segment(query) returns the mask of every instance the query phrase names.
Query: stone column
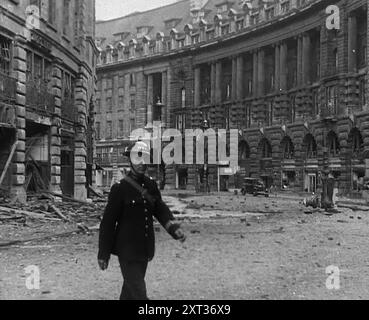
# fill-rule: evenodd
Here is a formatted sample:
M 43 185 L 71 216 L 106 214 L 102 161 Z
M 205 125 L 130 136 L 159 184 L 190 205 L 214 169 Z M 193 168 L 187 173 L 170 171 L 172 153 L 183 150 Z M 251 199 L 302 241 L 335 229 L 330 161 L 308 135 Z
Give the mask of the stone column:
M 264 50 L 260 49 L 258 53 L 258 88 L 257 93 L 258 91 L 258 96 L 263 96 L 265 93 L 265 71 L 264 60 L 265 54 Z
M 357 20 L 356 16 L 352 15 L 350 15 L 348 19 L 348 71 L 351 72 L 356 72 L 357 66 Z
M 78 120 L 75 126 L 75 161 L 74 180 L 75 184 L 74 189 L 74 198 L 81 200 L 85 200 L 87 197 L 86 181 L 87 157 L 87 121 L 88 97 L 88 90 L 87 92 L 89 74 L 84 66 L 80 66 L 79 74 L 76 80 L 75 97 L 75 103 L 78 115 Z
M 288 72 L 287 67 L 287 44 L 285 43 L 281 43 L 280 48 L 280 85 L 281 91 L 283 91 L 287 90 L 287 76 Z
M 305 85 L 310 83 L 311 79 L 310 77 L 311 71 L 310 61 L 311 61 L 310 57 L 311 51 L 311 41 L 310 37 L 308 33 L 304 33 L 303 38 L 302 62 L 302 77 L 303 75 L 302 81 Z
M 26 39 L 20 35 L 15 36 L 14 49 L 14 76 L 17 81 L 15 109 L 17 134 L 17 146 L 16 151 L 13 157 L 12 168 L 11 195 L 13 199 L 23 203 L 27 202 L 26 191 L 24 188 L 25 178 L 25 161 L 26 139 L 26 58 L 25 43 Z
M 253 53 L 253 96 L 256 97 L 258 92 L 258 54 L 256 49 Z
M 221 103 L 222 97 L 222 65 L 221 61 L 217 61 L 216 64 L 216 72 L 215 91 L 215 97 L 216 103 Z
M 232 84 L 231 97 L 232 101 L 235 101 L 237 98 L 237 88 L 238 84 L 237 77 L 237 57 L 233 57 L 232 60 Z
M 153 124 L 153 76 L 154 75 L 150 74 L 146 77 L 148 77 L 147 94 L 147 125 L 150 126 Z
M 114 75 L 113 78 L 113 83 L 112 96 L 112 100 L 113 108 L 112 106 L 113 113 L 117 112 L 121 107 L 120 105 L 119 107 L 119 75 Z
M 297 85 L 300 86 L 302 85 L 303 74 L 302 69 L 303 71 L 302 62 L 303 50 L 303 46 L 302 41 L 303 43 L 302 37 L 300 34 L 297 38 Z
M 216 66 L 215 62 L 212 62 L 211 65 L 211 104 L 215 104 L 216 100 Z
M 236 97 L 239 101 L 243 99 L 243 90 L 244 86 L 243 82 L 243 68 L 244 70 L 243 61 L 243 56 L 241 55 L 237 57 L 237 71 L 236 69 L 237 75 L 237 91 Z
M 195 107 L 199 107 L 201 103 L 201 71 L 199 66 L 196 66 L 194 72 L 194 105 Z
M 164 127 L 167 126 L 166 120 L 166 116 L 167 110 L 166 112 L 168 100 L 167 97 L 168 97 L 167 77 L 167 73 L 166 71 L 162 73 L 162 102 L 163 106 L 161 112 L 161 120 L 162 124 Z
M 168 69 L 167 74 L 167 94 L 166 113 L 166 123 L 168 127 L 171 127 L 171 123 L 172 119 L 171 118 L 172 114 L 171 109 L 173 105 L 172 89 L 171 84 L 172 74 L 170 69 Z
M 280 49 L 279 44 L 276 44 L 275 47 L 275 89 L 278 93 L 280 90 Z
M 60 66 L 63 62 L 59 59 L 55 59 L 53 63 L 52 78 L 52 87 L 53 93 L 55 97 L 55 107 L 53 119 L 51 129 L 51 148 L 50 152 L 51 158 L 51 183 L 50 187 L 53 192 L 61 194 L 62 193 L 61 186 L 61 127 L 62 123 L 61 119 L 62 97 L 62 70 Z

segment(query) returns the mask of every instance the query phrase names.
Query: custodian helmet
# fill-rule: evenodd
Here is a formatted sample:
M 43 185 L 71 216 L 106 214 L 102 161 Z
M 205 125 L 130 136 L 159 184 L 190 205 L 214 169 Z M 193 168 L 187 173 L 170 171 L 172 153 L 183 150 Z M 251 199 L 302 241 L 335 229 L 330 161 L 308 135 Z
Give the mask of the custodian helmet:
M 145 155 L 150 157 L 151 155 L 151 151 L 149 146 L 145 142 L 141 141 L 136 141 L 129 145 L 125 150 L 124 155 L 129 158 L 131 159 L 132 152 L 134 152 L 140 157 L 144 158 L 145 156 Z

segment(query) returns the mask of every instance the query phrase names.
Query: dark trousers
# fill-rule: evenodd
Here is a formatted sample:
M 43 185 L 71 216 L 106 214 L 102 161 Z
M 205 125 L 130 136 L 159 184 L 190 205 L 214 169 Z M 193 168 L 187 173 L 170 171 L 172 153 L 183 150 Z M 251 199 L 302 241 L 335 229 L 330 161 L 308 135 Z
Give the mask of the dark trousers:
M 123 276 L 124 282 L 120 298 L 120 300 L 148 300 L 146 288 L 145 278 L 148 264 L 148 261 L 145 262 L 141 261 L 126 261 L 119 259 L 121 270 Z

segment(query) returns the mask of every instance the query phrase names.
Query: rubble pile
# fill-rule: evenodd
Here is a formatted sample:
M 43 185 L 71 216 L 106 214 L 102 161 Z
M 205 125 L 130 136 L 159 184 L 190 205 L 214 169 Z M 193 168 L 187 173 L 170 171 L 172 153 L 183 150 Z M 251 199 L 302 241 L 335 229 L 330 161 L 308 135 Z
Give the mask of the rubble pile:
M 81 201 L 58 195 L 57 196 L 48 193 L 28 195 L 28 199 L 27 204 L 21 204 L 17 202 L 12 202 L 6 194 L 2 193 L 0 195 L 0 224 L 9 223 L 16 223 L 25 224 L 30 221 L 49 222 L 54 222 L 73 223 L 82 228 L 87 228 L 85 225 L 98 224 L 101 220 L 107 199 L 100 197 L 96 197 L 90 202 Z

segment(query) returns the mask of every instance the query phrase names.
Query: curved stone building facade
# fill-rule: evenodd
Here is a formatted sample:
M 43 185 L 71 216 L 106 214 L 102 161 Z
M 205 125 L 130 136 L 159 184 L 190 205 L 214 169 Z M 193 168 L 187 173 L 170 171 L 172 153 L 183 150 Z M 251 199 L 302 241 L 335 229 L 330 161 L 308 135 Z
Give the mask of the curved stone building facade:
M 0 6 L 0 172 L 5 172 L 1 187 L 22 201 L 26 201 L 26 194 L 46 189 L 81 199 L 87 198 L 86 183 L 91 180 L 93 155 L 93 114 L 95 83 L 95 72 L 97 49 L 94 42 L 95 24 L 95 2 L 90 0 L 2 0 Z
M 97 23 L 97 38 L 101 53 L 97 70 L 98 82 L 99 128 L 98 156 L 104 154 L 107 165 L 116 168 L 120 165 L 111 154 L 119 155 L 119 148 L 133 127 L 145 127 L 156 119 L 161 119 L 165 127 L 190 128 L 201 128 L 206 119 L 212 128 L 239 129 L 239 171 L 233 176 L 221 164 L 209 166 L 205 172 L 201 166 L 171 166 L 165 168 L 165 184 L 171 188 L 202 188 L 207 181 L 212 191 L 240 187 L 243 177 L 257 177 L 263 179 L 268 186 L 299 191 L 316 192 L 321 184 L 322 173 L 328 171 L 335 176 L 340 193 L 360 194 L 368 178 L 369 122 L 367 71 L 368 17 L 367 0 L 330 0 L 231 1 L 225 0 L 193 1 L 185 0 L 157 9 L 109 21 Z M 113 142 L 119 146 L 102 149 Z M 105 123 L 105 112 L 112 114 Z

